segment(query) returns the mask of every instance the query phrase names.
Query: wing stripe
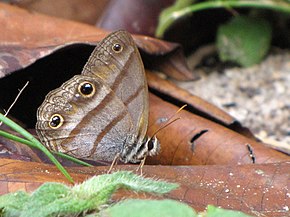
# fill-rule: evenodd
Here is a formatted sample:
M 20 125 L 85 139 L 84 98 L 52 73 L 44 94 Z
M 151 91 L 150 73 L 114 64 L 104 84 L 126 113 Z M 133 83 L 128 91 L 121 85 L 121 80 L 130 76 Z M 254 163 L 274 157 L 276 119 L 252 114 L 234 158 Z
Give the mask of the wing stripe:
M 124 103 L 127 107 L 135 98 L 137 98 L 140 94 L 140 92 L 141 94 L 144 88 L 142 85 L 140 85 L 134 94 L 129 97 Z
M 70 133 L 67 139 L 63 140 L 60 144 L 60 147 L 61 145 L 64 150 L 65 148 L 65 144 L 67 144 L 71 143 L 72 140 L 74 140 L 75 136 L 72 135 L 76 135 L 80 134 L 81 131 L 88 123 L 89 125 L 90 119 L 86 117 L 95 116 L 102 110 L 114 99 L 115 95 L 113 92 L 109 92 L 102 101 L 101 103 L 100 103 L 92 110 L 85 116 L 82 119 L 75 127 Z
M 91 151 L 90 156 L 91 157 L 93 156 L 96 150 L 98 145 L 100 142 L 109 131 L 119 122 L 124 119 L 124 117 L 128 114 L 126 110 L 123 110 L 121 113 L 110 122 L 108 124 L 97 137 L 94 143 L 94 145 Z
M 133 56 L 132 53 L 131 53 L 128 59 L 123 67 L 123 68 L 120 72 L 116 77 L 112 85 L 111 89 L 112 89 L 115 93 L 117 89 L 121 83 L 123 79 L 128 73 L 129 68 L 129 64 L 131 64 L 131 60 Z

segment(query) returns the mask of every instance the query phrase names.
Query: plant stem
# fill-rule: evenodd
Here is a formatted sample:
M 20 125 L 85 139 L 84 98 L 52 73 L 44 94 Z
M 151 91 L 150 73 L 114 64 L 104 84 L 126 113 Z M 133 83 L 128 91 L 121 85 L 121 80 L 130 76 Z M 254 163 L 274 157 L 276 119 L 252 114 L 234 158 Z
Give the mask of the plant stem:
M 30 133 L 14 122 L 0 113 L 0 120 L 5 124 L 15 131 L 19 133 L 24 136 L 27 140 L 24 141 L 26 145 L 28 143 L 26 142 L 31 142 L 30 145 L 31 145 L 36 148 L 37 148 L 46 154 L 48 157 L 57 167 L 64 175 L 69 181 L 73 183 L 74 182 L 72 178 L 62 165 L 61 165 L 49 150 L 44 146 L 32 135 Z M 15 138 L 15 136 L 11 136 L 11 138 Z M 23 140 L 25 139 L 20 138 Z
M 11 140 L 19 142 L 23 144 L 27 145 L 32 148 L 37 148 L 38 150 L 38 146 L 37 146 L 32 142 L 22 138 L 6 132 L 1 130 L 0 131 L 0 136 L 4 137 Z M 83 161 L 68 155 L 60 152 L 51 152 L 55 155 L 57 155 L 65 159 L 67 159 L 78 164 L 85 166 L 92 167 L 92 165 Z
M 289 13 L 290 13 L 290 6 L 283 1 L 262 0 L 263 1 L 251 0 L 241 0 L 239 1 L 235 0 L 231 0 L 225 1 L 219 0 L 221 1 L 208 1 L 191 5 L 176 11 L 167 14 L 161 17 L 160 22 L 157 28 L 156 32 L 156 36 L 160 38 L 162 38 L 164 34 L 165 31 L 177 20 L 185 16 L 187 16 L 193 13 L 201 10 L 221 8 L 226 8 L 241 7 L 239 8 L 248 7 L 264 9 L 270 9 L 282 12 Z

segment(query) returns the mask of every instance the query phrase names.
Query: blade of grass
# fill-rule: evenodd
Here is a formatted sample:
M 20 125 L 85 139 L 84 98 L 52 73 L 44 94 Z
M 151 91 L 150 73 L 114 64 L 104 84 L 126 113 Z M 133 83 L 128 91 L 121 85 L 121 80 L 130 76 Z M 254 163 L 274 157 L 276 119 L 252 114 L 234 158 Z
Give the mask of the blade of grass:
M 156 37 L 162 38 L 165 32 L 173 23 L 179 19 L 201 10 L 220 8 L 235 8 L 233 7 L 240 8 L 249 7 L 253 8 L 268 9 L 274 10 L 287 13 L 290 13 L 290 4 L 282 0 L 261 0 L 257 1 L 249 0 L 226 0 L 228 1 L 222 0 L 217 0 L 215 1 L 207 1 L 199 3 L 193 4 L 190 6 L 173 11 L 169 11 L 160 15 L 159 22 L 158 26 L 155 33 Z
M 27 145 L 32 148 L 38 148 L 34 143 L 30 141 L 14 135 L 4 131 L 0 130 L 0 136 L 4 137 L 11 140 L 19 142 L 23 144 Z
M 63 158 L 71 161 L 84 166 L 92 167 L 94 166 L 88 163 L 78 159 L 66 154 L 59 152 L 51 152 L 54 154 L 59 156 Z
M 49 150 L 44 146 L 32 135 L 27 131 L 17 124 L 11 120 L 0 113 L 0 121 L 7 125 L 8 126 L 12 129 L 24 136 L 27 140 L 33 143 L 33 145 L 44 153 L 46 154 L 46 155 L 56 166 L 70 182 L 74 182 L 72 178 L 65 168 L 61 165 Z
M 27 145 L 32 148 L 37 148 L 38 150 L 38 146 L 37 146 L 32 142 L 28 140 L 22 138 L 6 132 L 1 130 L 0 131 L 0 136 L 1 136 L 14 141 Z M 63 153 L 59 152 L 51 152 L 52 154 L 57 155 L 65 159 L 67 159 L 78 164 L 85 166 L 92 167 L 92 165 L 88 163 L 73 157 Z

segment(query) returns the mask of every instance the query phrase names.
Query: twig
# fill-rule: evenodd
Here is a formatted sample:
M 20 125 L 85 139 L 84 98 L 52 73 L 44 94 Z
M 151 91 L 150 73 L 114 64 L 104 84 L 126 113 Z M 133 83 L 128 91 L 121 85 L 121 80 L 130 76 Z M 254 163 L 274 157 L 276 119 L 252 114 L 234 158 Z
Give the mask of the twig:
M 29 83 L 29 81 L 27 81 L 25 85 L 19 90 L 19 92 L 14 100 L 6 112 L 4 109 L 5 113 L 4 116 L 6 117 L 12 108 L 15 104 L 22 93 Z M 0 122 L 0 127 L 2 124 L 2 122 Z

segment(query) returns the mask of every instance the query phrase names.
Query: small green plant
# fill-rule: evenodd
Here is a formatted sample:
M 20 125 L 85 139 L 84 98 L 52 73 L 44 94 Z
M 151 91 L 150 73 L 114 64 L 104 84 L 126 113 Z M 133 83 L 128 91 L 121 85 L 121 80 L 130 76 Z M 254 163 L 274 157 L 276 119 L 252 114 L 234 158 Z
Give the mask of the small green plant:
M 217 37 L 217 48 L 219 56 L 222 61 L 229 61 L 237 63 L 242 66 L 247 67 L 255 64 L 260 62 L 264 57 L 267 53 L 270 47 L 271 39 L 271 26 L 266 20 L 247 17 L 245 16 L 237 16 L 230 20 L 229 23 L 220 26 L 218 30 Z
M 160 14 L 158 26 L 155 33 L 156 37 L 163 38 L 164 34 L 176 21 L 192 14 L 199 11 L 212 9 L 223 8 L 227 9 L 234 8 L 251 8 L 268 9 L 290 14 L 290 7 L 289 0 L 254 0 L 256 1 L 250 0 L 207 0 L 199 2 L 196 0 L 176 0 L 175 4 L 168 8 L 167 8 Z
M 151 192 L 149 193 L 164 194 L 174 189 L 179 185 L 170 183 L 148 179 L 142 177 L 126 171 L 122 171 L 111 174 L 107 174 L 93 177 L 86 181 L 78 185 L 71 187 L 58 183 L 46 183 L 39 187 L 35 192 L 30 195 L 21 191 L 0 196 L 0 207 L 3 216 L 27 216 L 32 217 L 43 216 L 70 216 L 82 213 L 84 217 L 86 213 L 99 211 L 103 205 L 108 204 L 110 198 L 115 191 L 120 188 L 126 188 L 136 191 Z
M 289 0 L 210 0 L 201 1 L 195 0 L 176 0 L 175 4 L 168 8 L 167 8 L 160 14 L 158 26 L 155 35 L 161 38 L 165 35 L 164 34 L 174 23 L 183 18 L 197 12 L 201 12 L 205 10 L 211 10 L 221 8 L 229 11 L 238 8 L 249 8 L 253 13 L 248 13 L 247 17 L 238 15 L 234 17 L 226 24 L 219 26 L 216 38 L 216 45 L 220 59 L 223 61 L 230 61 L 238 64 L 244 67 L 247 67 L 259 63 L 264 58 L 268 51 L 271 44 L 272 32 L 272 27 L 266 20 L 261 17 L 255 17 L 255 10 L 260 9 L 265 9 L 282 13 L 280 14 L 290 15 L 290 4 Z
M 111 197 L 119 188 L 123 188 L 134 191 L 151 193 L 161 195 L 169 192 L 177 188 L 177 184 L 146 178 L 139 176 L 127 171 L 120 171 L 115 173 L 95 176 L 80 184 L 71 187 L 58 183 L 46 183 L 39 187 L 36 191 L 31 194 L 21 191 L 0 196 L 0 216 L 7 217 L 33 217 L 76 216 L 83 217 L 81 216 L 91 217 L 95 216 L 128 217 L 143 217 L 160 216 L 173 217 L 177 216 L 188 217 L 206 216 L 210 217 L 219 216 L 226 216 L 247 217 L 247 215 L 237 211 L 225 210 L 208 205 L 207 212 L 198 214 L 190 207 L 183 203 L 172 200 L 151 200 L 129 199 L 115 203 L 111 203 Z

